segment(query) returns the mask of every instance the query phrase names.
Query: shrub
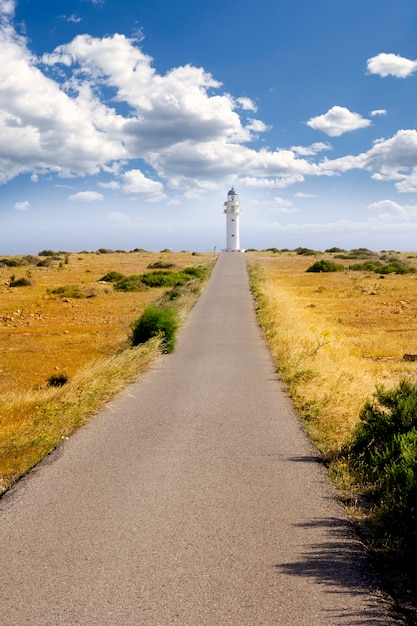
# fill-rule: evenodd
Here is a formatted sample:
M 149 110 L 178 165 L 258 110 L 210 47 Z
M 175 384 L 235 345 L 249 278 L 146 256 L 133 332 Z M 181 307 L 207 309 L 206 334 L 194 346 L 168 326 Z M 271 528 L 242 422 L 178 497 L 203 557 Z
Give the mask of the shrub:
M 381 266 L 382 268 L 382 264 L 381 262 L 376 260 L 377 261 L 367 261 L 360 263 L 353 264 L 349 266 L 349 270 L 356 271 L 363 271 L 376 272 Z
M 174 351 L 176 334 L 178 327 L 178 321 L 175 309 L 171 307 L 159 307 L 154 304 L 146 308 L 141 317 L 133 324 L 131 340 L 134 346 L 144 343 L 154 336 L 162 335 L 164 348 L 168 352 Z
M 125 277 L 118 281 L 114 284 L 114 288 L 116 291 L 131 292 L 138 292 L 146 290 L 148 287 L 144 283 L 142 279 L 142 275 L 131 275 L 126 277 Z
M 126 277 L 121 273 L 116 271 L 111 271 L 109 272 L 99 279 L 100 281 L 109 282 L 116 282 L 120 281 Z
M 74 298 L 77 299 L 84 298 L 85 296 L 80 287 L 75 285 L 64 286 L 58 287 L 54 289 L 47 289 L 47 293 L 52 295 L 56 295 L 60 297 Z
M 192 266 L 186 268 L 181 271 L 181 274 L 184 274 L 193 278 L 204 278 L 208 272 L 208 268 L 200 266 Z
M 47 384 L 50 386 L 54 387 L 58 387 L 62 386 L 68 382 L 68 377 L 64 374 L 54 374 L 48 379 Z
M 19 278 L 20 279 L 16 279 L 13 277 L 10 279 L 9 286 L 12 287 L 28 286 L 32 285 L 32 281 L 29 279 L 25 277 Z
M 148 273 L 143 274 L 141 277 L 142 282 L 146 285 L 150 287 L 173 287 L 177 285 L 182 284 L 190 278 L 185 276 L 180 273 L 172 272 L 168 270 L 156 270 L 156 271 Z
M 355 475 L 369 488 L 375 499 L 376 517 L 386 525 L 390 533 L 401 535 L 409 540 L 411 536 L 417 537 L 417 384 L 403 380 L 398 387 L 387 391 L 382 387 L 378 388 L 373 402 L 368 401 L 360 413 L 360 421 L 353 435 L 352 440 L 346 447 L 350 465 Z
M 342 253 L 347 252 L 343 249 L 338 247 L 331 247 L 333 248 L 326 249 L 325 252 L 328 253 Z
M 171 269 L 177 266 L 173 263 L 160 261 L 157 261 L 153 263 L 148 265 L 148 269 Z
M 318 252 L 314 250 L 303 247 L 299 247 L 295 249 L 295 251 L 297 255 L 312 256 L 316 255 Z
M 336 258 L 345 259 L 365 259 L 374 258 L 378 257 L 378 254 L 366 248 L 360 248 L 356 249 L 353 249 L 348 252 L 341 254 L 336 256 Z
M 305 271 L 308 272 L 316 273 L 325 272 L 335 272 L 344 270 L 344 266 L 341 264 L 337 264 L 331 261 L 324 259 L 316 262 Z

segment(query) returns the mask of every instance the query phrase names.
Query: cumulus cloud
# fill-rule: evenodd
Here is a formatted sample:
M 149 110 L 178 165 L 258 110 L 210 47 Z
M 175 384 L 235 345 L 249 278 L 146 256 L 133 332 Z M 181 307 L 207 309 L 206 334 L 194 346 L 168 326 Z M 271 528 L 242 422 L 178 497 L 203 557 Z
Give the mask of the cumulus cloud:
M 411 60 L 392 53 L 381 53 L 367 60 L 367 68 L 369 73 L 378 75 L 382 77 L 393 76 L 399 78 L 405 78 L 414 73 L 417 69 L 417 60 Z
M 2 58 L 0 69 L 0 184 L 26 172 L 35 182 L 46 176 L 83 177 L 105 173 L 114 179 L 98 183 L 102 188 L 150 201 L 168 201 L 167 190 L 174 190 L 177 197 L 193 198 L 219 184 L 235 180 L 248 187 L 279 189 L 304 181 L 307 176 L 330 176 L 356 168 L 370 171 L 376 180 L 395 180 L 398 191 L 417 191 L 417 131 L 400 131 L 390 139 L 378 141 L 367 153 L 342 157 L 334 160 L 317 158 L 321 152 L 332 149 L 329 143 L 317 142 L 309 146 L 296 145 L 288 149 L 255 148 L 254 140 L 269 129 L 266 124 L 252 115 L 258 109 L 250 97 L 234 97 L 222 91 L 222 85 L 207 71 L 189 64 L 173 68 L 162 75 L 154 68 L 152 58 L 138 47 L 138 40 L 117 34 L 99 38 L 82 34 L 39 59 L 30 52 L 27 41 L 12 28 L 15 1 L 0 0 L 0 47 Z M 369 126 L 371 121 L 343 107 L 334 106 L 326 114 L 309 119 L 307 125 L 332 137 Z M 73 201 L 93 202 L 104 199 L 101 193 L 88 191 L 68 197 Z M 371 112 L 372 117 L 387 114 L 383 108 Z M 378 55 L 381 69 L 384 58 Z
M 368 127 L 371 123 L 368 119 L 364 118 L 359 114 L 351 111 L 345 107 L 333 106 L 328 112 L 320 116 L 314 117 L 307 121 L 307 125 L 316 130 L 319 130 L 332 137 L 337 137 L 347 132 L 350 132 L 359 129 Z
M 13 16 L 15 11 L 16 1 L 17 0 L 0 0 L 0 16 L 3 18 L 7 18 Z
M 322 151 L 328 150 L 332 150 L 332 146 L 328 143 L 321 142 L 317 142 L 309 146 L 292 146 L 290 149 L 298 155 L 305 156 L 312 156 Z
M 122 192 L 126 195 L 131 196 L 147 196 L 147 199 L 154 201 L 160 200 L 166 197 L 163 190 L 163 185 L 159 182 L 146 178 L 142 172 L 137 169 L 133 169 L 124 173 L 122 177 L 123 181 L 121 187 Z
M 29 210 L 30 209 L 30 205 L 29 201 L 22 201 L 20 202 L 16 202 L 14 206 L 14 209 L 19 211 L 23 211 L 24 212 Z
M 367 206 L 368 210 L 378 212 L 378 219 L 383 220 L 392 220 L 393 218 L 402 219 L 406 219 L 415 218 L 417 215 L 417 205 L 403 205 L 388 199 L 375 202 Z
M 417 130 L 411 129 L 409 130 L 400 130 L 390 138 L 377 140 L 369 151 L 356 155 L 348 155 L 329 162 L 328 166 L 335 172 L 346 172 L 353 169 L 360 169 L 371 172 L 372 179 L 378 181 L 398 181 L 394 184 L 399 192 L 417 192 Z
M 104 197 L 101 193 L 93 191 L 83 191 L 85 192 L 80 192 L 73 194 L 68 197 L 68 200 L 72 201 L 87 202 L 89 203 L 99 201 L 103 201 Z

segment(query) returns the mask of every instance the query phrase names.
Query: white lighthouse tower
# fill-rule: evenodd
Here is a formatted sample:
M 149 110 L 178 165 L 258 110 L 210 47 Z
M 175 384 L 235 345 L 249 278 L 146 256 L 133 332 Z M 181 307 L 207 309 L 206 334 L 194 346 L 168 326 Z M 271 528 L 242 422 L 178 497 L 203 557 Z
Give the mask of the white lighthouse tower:
M 225 207 L 224 212 L 226 215 L 226 251 L 240 251 L 239 217 L 240 213 L 238 195 L 232 186 L 227 195 L 227 200 L 224 204 Z

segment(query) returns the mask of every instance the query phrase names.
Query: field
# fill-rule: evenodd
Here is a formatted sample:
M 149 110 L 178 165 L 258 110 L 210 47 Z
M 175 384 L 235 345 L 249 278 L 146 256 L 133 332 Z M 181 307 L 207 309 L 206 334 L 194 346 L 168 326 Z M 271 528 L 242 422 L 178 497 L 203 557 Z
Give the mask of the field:
M 300 252 L 250 252 L 246 254 L 259 319 L 275 360 L 277 371 L 285 382 L 307 432 L 318 448 L 350 516 L 365 543 L 387 591 L 391 594 L 410 624 L 417 624 L 417 513 L 415 505 L 417 496 L 417 288 L 416 255 L 385 253 L 371 256 L 372 262 L 336 258 L 339 254 L 307 254 L 302 248 Z M 344 266 L 330 272 L 307 272 L 314 264 L 324 262 Z M 397 260 L 393 265 L 385 264 L 386 257 Z M 374 272 L 375 260 L 382 273 Z
M 293 252 L 274 253 L 268 252 L 251 252 L 246 254 L 258 303 L 261 323 L 277 364 L 278 369 L 307 425 L 310 434 L 322 452 L 327 454 L 339 449 L 349 436 L 357 422 L 360 410 L 366 399 L 372 397 L 377 385 L 396 386 L 402 378 L 417 381 L 417 362 L 403 360 L 404 354 L 417 354 L 417 274 L 413 272 L 402 274 L 391 273 L 382 275 L 369 271 L 351 271 L 347 269 L 354 261 L 337 261 L 345 266 L 345 271 L 312 273 L 306 271 L 318 259 L 335 260 L 335 254 L 304 255 Z M 411 255 L 400 255 L 411 268 L 417 265 L 417 259 Z
M 37 257 L 4 258 L 0 264 L 0 493 L 96 411 L 98 407 L 144 370 L 160 348 L 158 340 L 145 347 L 131 348 L 129 338 L 132 322 L 137 319 L 149 304 L 161 298 L 168 289 L 155 287 L 133 292 L 116 291 L 112 283 L 100 280 L 111 271 L 127 276 L 150 272 L 155 264 L 172 266 L 172 272 L 191 266 L 210 266 L 214 255 L 164 252 L 156 254 L 142 251 L 111 253 L 103 253 L 53 254 Z M 181 316 L 190 308 L 197 297 L 199 289 L 192 280 L 190 288 L 174 303 Z M 54 381 L 68 381 L 62 386 L 50 385 Z

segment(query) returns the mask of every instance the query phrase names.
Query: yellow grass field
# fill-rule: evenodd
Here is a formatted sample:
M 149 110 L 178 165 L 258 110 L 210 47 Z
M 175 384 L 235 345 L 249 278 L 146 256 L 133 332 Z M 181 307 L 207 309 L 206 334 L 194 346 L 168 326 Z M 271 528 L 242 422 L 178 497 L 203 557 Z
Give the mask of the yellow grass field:
M 324 273 L 307 273 L 306 269 L 319 259 L 327 259 L 348 266 L 355 261 L 338 261 L 333 254 L 299 255 L 294 252 L 275 253 L 267 252 L 250 252 L 245 254 L 250 270 L 254 292 L 257 298 L 259 318 L 272 351 L 279 372 L 305 421 L 308 432 L 325 455 L 330 455 L 338 450 L 350 435 L 366 399 L 371 398 L 377 385 L 396 386 L 402 378 L 417 381 L 417 362 L 404 361 L 403 357 L 406 353 L 417 354 L 417 273 L 379 275 L 369 271 L 343 271 Z M 401 258 L 411 266 L 416 265 L 416 256 L 402 254 Z
M 105 402 L 146 368 L 159 349 L 159 341 L 151 342 L 147 349 L 130 347 L 129 336 L 132 322 L 139 318 L 145 307 L 162 296 L 167 288 L 152 288 L 139 292 L 117 292 L 110 283 L 99 281 L 106 273 L 115 271 L 124 275 L 141 274 L 149 270 L 148 266 L 156 262 L 172 263 L 174 271 L 195 265 L 210 266 L 214 259 L 213 254 L 169 253 L 151 253 L 139 251 L 127 253 L 87 253 L 59 254 L 46 268 L 32 264 L 0 268 L 0 493 L 88 418 Z M 181 313 L 191 307 L 198 294 L 190 294 L 175 302 Z M 68 377 L 68 383 L 61 387 L 51 387 L 47 382 L 54 374 Z M 74 286 L 83 297 L 53 294 L 53 290 L 64 287 L 69 295 Z M 29 279 L 32 284 L 28 286 L 10 287 L 10 280 Z

